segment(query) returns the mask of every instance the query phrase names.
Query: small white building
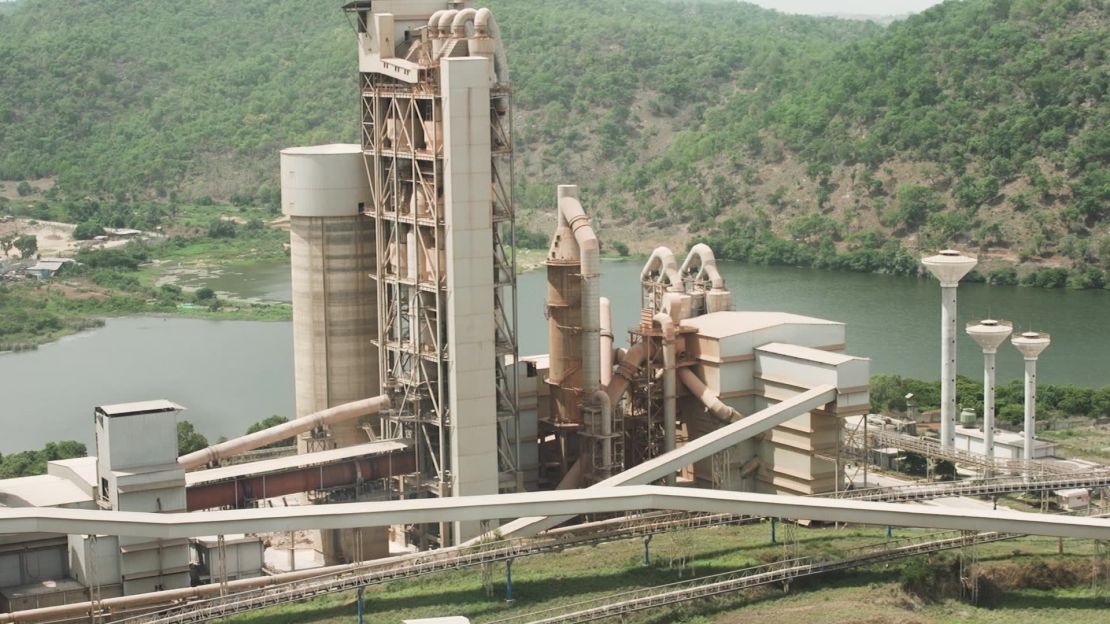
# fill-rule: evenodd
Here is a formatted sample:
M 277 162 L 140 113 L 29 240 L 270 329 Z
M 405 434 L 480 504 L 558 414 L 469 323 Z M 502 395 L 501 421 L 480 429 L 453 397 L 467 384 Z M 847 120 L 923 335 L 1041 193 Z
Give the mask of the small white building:
M 1022 434 L 1003 430 L 996 430 L 994 437 L 995 450 L 994 454 L 996 458 L 1011 460 L 1023 460 L 1024 438 Z M 955 431 L 956 444 L 954 448 L 981 455 L 985 452 L 984 433 L 979 427 L 970 427 L 956 426 Z M 1042 440 L 1034 440 L 1032 459 L 1041 459 L 1055 456 L 1057 445 L 1053 442 Z
M 1053 492 L 1056 498 L 1057 505 L 1061 510 L 1068 511 L 1073 511 L 1085 509 L 1090 505 L 1090 490 L 1082 488 L 1069 489 L 1057 490 Z

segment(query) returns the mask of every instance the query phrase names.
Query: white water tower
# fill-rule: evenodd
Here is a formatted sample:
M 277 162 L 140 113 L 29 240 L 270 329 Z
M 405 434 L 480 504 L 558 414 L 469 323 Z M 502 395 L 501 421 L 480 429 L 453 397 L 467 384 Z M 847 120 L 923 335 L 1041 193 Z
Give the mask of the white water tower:
M 977 259 L 966 256 L 955 250 L 947 249 L 940 252 L 936 255 L 924 258 L 921 263 L 940 281 L 942 297 L 942 306 L 941 393 L 941 445 L 945 448 L 953 448 L 955 441 L 955 431 L 954 426 L 956 406 L 955 386 L 956 376 L 957 296 L 956 290 L 959 282 L 977 263 Z
M 1033 459 L 1033 448 L 1035 437 L 1036 381 L 1036 365 L 1038 357 L 1050 345 L 1050 336 L 1046 333 L 1028 331 L 1012 338 L 1011 342 L 1022 354 L 1025 360 L 1024 389 L 1025 408 L 1024 413 L 1024 449 L 1023 460 L 1028 461 Z
M 984 360 L 984 397 L 983 406 L 984 428 L 984 456 L 994 458 L 995 394 L 995 360 L 997 349 L 1010 335 L 1012 331 L 1012 324 L 1007 321 L 999 321 L 991 319 L 986 319 L 976 323 L 968 323 L 966 327 L 966 333 L 982 348 Z

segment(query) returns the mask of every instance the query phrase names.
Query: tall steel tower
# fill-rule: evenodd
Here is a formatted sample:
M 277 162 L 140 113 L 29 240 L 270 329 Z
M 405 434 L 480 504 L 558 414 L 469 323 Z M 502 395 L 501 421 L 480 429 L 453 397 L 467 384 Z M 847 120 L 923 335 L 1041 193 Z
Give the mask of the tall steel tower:
M 361 140 L 372 197 L 364 214 L 374 222 L 376 266 L 372 277 L 378 300 L 377 333 L 382 387 L 400 407 L 385 420 L 383 436 L 412 439 L 420 472 L 403 485 L 407 496 L 491 495 L 520 488 L 517 454 L 517 387 L 506 367 L 517 358 L 512 151 L 511 100 L 507 66 L 497 27 L 490 10 L 470 8 L 470 2 L 367 0 L 349 3 L 344 9 L 354 17 L 358 34 L 361 107 Z M 426 541 L 448 544 L 479 534 L 478 523 L 423 528 Z

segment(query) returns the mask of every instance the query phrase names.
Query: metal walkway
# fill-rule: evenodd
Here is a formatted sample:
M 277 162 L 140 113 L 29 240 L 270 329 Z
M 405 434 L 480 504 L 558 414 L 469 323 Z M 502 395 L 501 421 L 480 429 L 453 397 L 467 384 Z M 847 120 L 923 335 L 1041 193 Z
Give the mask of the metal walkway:
M 555 539 L 516 539 L 449 548 L 417 554 L 404 560 L 384 564 L 371 562 L 339 573 L 232 594 L 208 600 L 192 602 L 130 618 L 113 621 L 131 624 L 182 624 L 224 617 L 257 609 L 307 599 L 314 596 L 351 590 L 392 581 L 563 550 L 567 548 L 653 535 L 666 532 L 761 521 L 762 518 L 720 514 L 654 513 L 617 523 L 614 530 L 583 536 L 567 531 Z
M 737 591 L 777 582 L 875 564 L 902 558 L 1018 537 L 1018 535 L 994 532 L 984 533 L 947 532 L 897 540 L 857 550 L 856 554 L 838 559 L 827 557 L 801 557 L 743 569 L 732 572 L 617 594 L 486 623 L 488 624 L 559 624 L 592 621 Z
M 893 448 L 918 454 L 931 459 L 948 461 L 957 464 L 969 465 L 990 471 L 993 474 L 1026 474 L 1043 476 L 1075 474 L 1079 469 L 1064 465 L 1057 462 L 1013 460 L 994 458 L 954 448 L 948 449 L 943 448 L 935 441 L 895 432 L 882 430 L 866 432 L 866 446 L 870 448 Z M 843 449 L 861 453 L 865 447 L 864 435 L 863 431 L 854 431 L 845 437 Z
M 968 496 L 992 496 L 1010 493 L 1054 491 L 1058 489 L 1085 488 L 1089 489 L 1110 487 L 1110 471 L 1100 471 L 1064 476 L 1038 476 L 1027 478 L 1004 477 L 989 479 L 931 483 L 913 483 L 904 485 L 843 491 L 819 495 L 834 498 L 872 501 L 903 502 L 927 500 L 945 497 Z
M 949 531 L 887 541 L 849 551 L 848 556 L 840 558 L 825 556 L 794 558 L 701 578 L 616 594 L 488 622 L 483 624 L 564 624 L 593 621 L 635 612 L 738 591 L 772 583 L 850 569 L 918 555 L 1021 537 L 1020 533 Z M 1103 507 L 1096 516 L 1104 518 L 1108 515 Z

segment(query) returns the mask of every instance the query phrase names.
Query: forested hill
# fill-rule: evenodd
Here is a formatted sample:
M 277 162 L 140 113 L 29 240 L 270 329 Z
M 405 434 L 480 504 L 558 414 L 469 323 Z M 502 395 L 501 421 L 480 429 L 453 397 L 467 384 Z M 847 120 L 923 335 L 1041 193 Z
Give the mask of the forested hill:
M 641 250 L 661 241 L 680 246 L 694 237 L 713 239 L 728 256 L 756 261 L 908 272 L 919 249 L 951 244 L 1039 271 L 1033 278 L 1097 287 L 1110 267 L 1110 112 L 1105 98 L 1110 86 L 1108 3 L 1101 0 L 952 0 L 886 28 L 864 22 L 786 16 L 734 1 L 586 0 L 572 3 L 490 0 L 507 40 L 517 113 L 517 197 L 526 226 L 543 231 L 554 183 L 577 182 L 610 241 L 623 241 Z M 0 13 L 0 179 L 57 178 L 59 195 L 113 196 L 118 200 L 167 198 L 273 202 L 277 189 L 276 150 L 285 145 L 356 140 L 357 104 L 353 32 L 336 1 L 266 0 L 163 2 L 25 0 Z M 996 281 L 1010 281 L 1014 274 L 998 270 Z

